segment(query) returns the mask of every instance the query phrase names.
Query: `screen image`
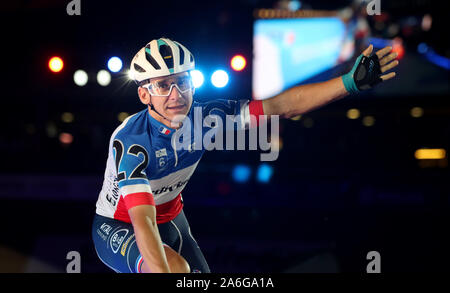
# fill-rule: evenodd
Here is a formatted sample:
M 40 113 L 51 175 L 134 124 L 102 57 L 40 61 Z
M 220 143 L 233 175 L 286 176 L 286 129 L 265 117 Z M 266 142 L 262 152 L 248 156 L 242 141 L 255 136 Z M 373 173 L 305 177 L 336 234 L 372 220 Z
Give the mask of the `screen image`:
M 345 23 L 338 17 L 280 19 L 256 20 L 254 24 L 253 51 L 254 49 L 253 59 L 252 93 L 254 99 L 264 99 L 277 94 L 284 90 L 351 58 L 354 50 L 354 42 L 353 35 L 348 29 Z

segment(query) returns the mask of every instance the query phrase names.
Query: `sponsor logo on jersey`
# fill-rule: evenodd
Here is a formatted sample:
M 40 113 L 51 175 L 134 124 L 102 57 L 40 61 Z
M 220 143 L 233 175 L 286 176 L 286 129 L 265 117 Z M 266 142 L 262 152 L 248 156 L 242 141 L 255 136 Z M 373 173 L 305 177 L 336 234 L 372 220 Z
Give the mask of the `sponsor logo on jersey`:
M 111 233 L 112 228 L 111 226 L 105 223 L 104 223 L 100 226 L 100 230 L 104 232 L 107 235 L 109 235 L 110 231 Z
M 126 240 L 121 249 L 121 255 L 124 256 L 125 256 L 126 250 L 128 245 L 130 241 L 130 240 L 134 238 L 134 234 L 132 235 Z
M 114 254 L 116 254 L 118 251 L 122 243 L 127 235 L 128 235 L 129 231 L 128 229 L 120 229 L 113 234 L 110 239 L 110 246 Z
M 181 187 L 185 185 L 189 180 L 189 179 L 184 181 L 180 181 L 177 183 L 169 186 L 165 186 L 155 191 L 154 190 L 154 195 L 162 194 L 168 192 L 172 192 L 172 191 Z
M 165 156 L 167 156 L 167 153 L 166 148 L 162 148 L 162 149 L 155 151 L 155 156 L 158 158 Z

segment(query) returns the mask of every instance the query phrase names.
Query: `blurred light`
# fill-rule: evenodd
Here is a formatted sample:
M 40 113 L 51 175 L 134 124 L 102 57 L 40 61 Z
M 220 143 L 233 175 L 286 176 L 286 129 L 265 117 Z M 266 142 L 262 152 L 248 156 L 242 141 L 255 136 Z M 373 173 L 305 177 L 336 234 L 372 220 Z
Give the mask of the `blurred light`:
M 130 114 L 126 112 L 122 112 L 118 114 L 117 119 L 121 122 L 123 122 L 129 115 Z
M 303 126 L 306 128 L 312 128 L 314 124 L 314 122 L 312 118 L 307 117 L 307 119 L 306 117 L 303 121 Z
M 358 119 L 360 116 L 360 111 L 358 109 L 352 108 L 347 111 L 347 118 L 350 119 Z
M 383 48 L 387 46 L 392 46 L 392 40 L 377 38 L 372 37 L 368 39 L 369 44 L 371 44 L 376 48 Z
M 429 31 L 431 29 L 432 23 L 432 16 L 429 14 L 425 14 L 422 20 L 421 26 L 423 31 Z
M 289 0 L 288 6 L 289 10 L 294 11 L 299 10 L 301 7 L 301 2 L 297 0 L 291 0 L 290 2 Z
M 245 165 L 236 165 L 233 170 L 232 172 L 232 176 L 235 181 L 241 183 L 243 183 L 249 180 L 251 174 L 251 170 L 249 166 Z
M 425 54 L 426 59 L 432 63 L 440 67 L 450 70 L 450 59 L 439 55 L 431 48 L 428 48 L 427 52 Z
M 66 112 L 62 114 L 61 119 L 63 122 L 68 123 L 72 123 L 74 120 L 74 116 L 73 114 L 69 112 Z
M 214 86 L 218 88 L 221 88 L 226 86 L 229 80 L 229 77 L 227 73 L 223 70 L 217 70 L 212 74 L 211 79 L 211 81 Z
M 419 160 L 428 159 L 443 159 L 446 157 L 446 153 L 445 149 L 417 149 L 415 153 L 415 158 Z
M 415 107 L 411 109 L 410 113 L 412 117 L 417 118 L 422 117 L 424 112 L 423 109 L 424 108 L 419 107 Z
M 129 79 L 134 81 L 134 75 L 132 70 L 128 70 L 128 71 L 127 75 Z
M 402 39 L 398 38 L 394 38 L 392 48 L 393 46 L 392 52 L 398 53 L 396 59 L 398 60 L 402 58 L 404 56 L 405 50 L 403 46 L 403 42 Z
M 424 54 L 428 51 L 428 47 L 427 44 L 423 43 L 421 43 L 417 46 L 419 47 L 417 48 L 419 53 Z
M 56 137 L 58 131 L 56 125 L 52 122 L 48 122 L 46 128 L 46 132 L 48 137 L 52 138 Z
M 111 76 L 109 72 L 105 70 L 100 70 L 97 74 L 97 82 L 102 86 L 106 86 L 110 84 L 111 80 Z
M 87 84 L 88 80 L 88 74 L 83 70 L 77 70 L 74 74 L 73 78 L 76 85 L 81 86 L 83 86 Z
M 69 133 L 61 133 L 59 137 L 60 142 L 65 145 L 71 144 L 73 141 L 73 136 Z
M 190 74 L 191 74 L 193 84 L 195 88 L 198 88 L 202 86 L 204 82 L 204 76 L 201 71 L 197 70 L 192 70 Z
M 294 121 L 299 121 L 301 119 L 302 115 L 299 115 L 295 116 L 291 118 L 290 119 Z
M 365 116 L 362 121 L 363 125 L 367 127 L 370 127 L 374 125 L 375 123 L 375 118 L 372 116 Z
M 115 56 L 110 58 L 107 64 L 108 68 L 111 72 L 119 72 L 122 68 L 122 64 L 123 66 L 122 60 L 118 57 Z
M 246 66 L 246 59 L 241 55 L 235 55 L 231 60 L 231 66 L 233 70 L 238 71 L 242 71 Z
M 263 183 L 268 183 L 270 180 L 273 174 L 273 168 L 267 164 L 263 164 L 259 166 L 257 172 L 257 181 Z
M 60 72 L 63 68 L 64 64 L 62 59 L 59 57 L 55 56 L 50 59 L 48 64 L 49 68 L 52 72 L 56 73 Z

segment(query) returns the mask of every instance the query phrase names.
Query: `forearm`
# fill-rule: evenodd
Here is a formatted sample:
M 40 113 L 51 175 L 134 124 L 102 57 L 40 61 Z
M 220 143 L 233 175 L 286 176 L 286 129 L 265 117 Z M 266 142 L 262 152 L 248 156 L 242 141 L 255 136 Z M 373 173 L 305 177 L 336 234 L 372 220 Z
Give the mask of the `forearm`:
M 343 84 L 342 77 L 338 77 L 328 81 L 317 83 L 298 86 L 289 89 L 283 92 L 278 95 L 263 101 L 264 114 L 269 115 L 279 115 L 284 118 L 289 118 L 306 113 L 323 106 L 331 102 L 339 99 L 347 95 L 348 93 Z
M 137 244 L 140 252 L 146 264 L 151 271 L 155 273 L 166 273 L 170 272 L 166 256 L 162 244 L 156 222 L 152 220 L 148 217 L 144 217 L 141 219 L 135 220 L 133 224 Z

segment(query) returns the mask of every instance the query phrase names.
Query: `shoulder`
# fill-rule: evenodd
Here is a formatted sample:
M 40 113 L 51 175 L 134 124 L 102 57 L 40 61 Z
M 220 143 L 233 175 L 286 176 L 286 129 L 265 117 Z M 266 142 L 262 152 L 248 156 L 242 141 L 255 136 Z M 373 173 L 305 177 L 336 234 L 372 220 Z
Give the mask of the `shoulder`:
M 247 99 L 240 100 L 232 99 L 215 99 L 213 100 L 197 102 L 193 103 L 193 108 L 197 107 L 201 107 L 203 115 L 216 114 L 221 114 L 234 115 L 239 114 L 244 106 L 248 104 L 249 100 Z
M 148 141 L 150 135 L 148 127 L 148 121 L 146 116 L 147 110 L 146 109 L 128 117 L 117 127 L 112 136 L 113 141 L 119 140 L 123 145 L 130 146 L 134 144 L 141 144 L 144 142 Z

